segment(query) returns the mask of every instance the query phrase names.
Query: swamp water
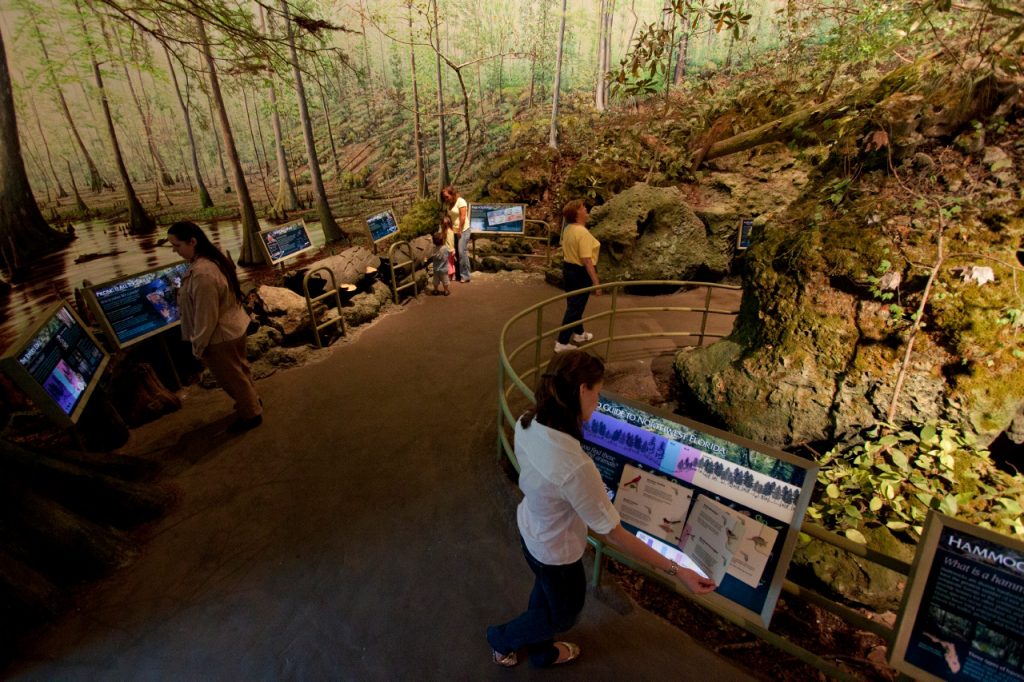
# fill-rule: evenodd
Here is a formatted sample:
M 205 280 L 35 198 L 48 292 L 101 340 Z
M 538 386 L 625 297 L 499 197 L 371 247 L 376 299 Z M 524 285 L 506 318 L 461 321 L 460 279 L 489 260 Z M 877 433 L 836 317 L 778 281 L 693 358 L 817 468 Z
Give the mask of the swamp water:
M 73 302 L 75 288 L 80 288 L 84 279 L 97 284 L 176 262 L 180 260 L 165 241 L 166 227 L 160 227 L 150 235 L 129 235 L 123 228 L 104 220 L 76 223 L 76 238 L 64 248 L 41 257 L 34 265 L 29 279 L 13 285 L 7 296 L 0 296 L 0 355 L 16 341 L 38 316 L 60 298 Z M 240 253 L 242 238 L 241 223 L 237 220 L 222 220 L 199 224 L 214 243 L 235 258 Z M 324 245 L 324 235 L 318 223 L 307 223 L 313 246 L 320 247 Z M 239 277 L 244 281 L 253 273 L 270 267 L 262 264 L 248 267 L 239 266 Z M 120 252 L 115 255 L 103 256 L 80 263 L 75 262 L 79 257 L 108 252 Z M 271 227 L 272 223 L 261 221 L 261 228 Z

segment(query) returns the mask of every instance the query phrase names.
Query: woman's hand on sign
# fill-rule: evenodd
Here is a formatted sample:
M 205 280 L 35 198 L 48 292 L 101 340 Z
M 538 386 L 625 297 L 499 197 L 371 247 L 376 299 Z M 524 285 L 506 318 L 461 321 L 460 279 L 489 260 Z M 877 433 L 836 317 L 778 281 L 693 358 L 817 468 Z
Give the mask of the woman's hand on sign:
M 675 576 L 676 581 L 684 587 L 695 594 L 706 594 L 715 590 L 718 586 L 710 579 L 704 577 L 692 570 L 680 567 Z

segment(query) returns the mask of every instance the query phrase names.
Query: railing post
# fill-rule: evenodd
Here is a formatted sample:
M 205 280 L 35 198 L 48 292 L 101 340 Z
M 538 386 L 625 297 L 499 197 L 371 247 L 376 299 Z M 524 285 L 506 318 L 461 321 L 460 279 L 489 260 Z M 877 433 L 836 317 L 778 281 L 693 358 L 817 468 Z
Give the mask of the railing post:
M 542 348 L 543 324 L 543 309 L 539 307 L 537 311 L 536 330 L 535 356 L 534 367 L 534 388 L 536 389 L 539 385 Z
M 608 333 L 608 337 L 606 345 L 605 360 L 606 361 L 610 360 L 611 354 L 611 348 L 614 335 L 614 325 L 617 308 L 617 302 L 619 287 L 617 286 L 613 286 L 611 294 L 611 313 L 609 317 Z
M 705 285 L 706 291 L 704 306 L 702 313 L 702 318 L 698 346 L 702 348 L 705 335 L 708 313 L 710 306 L 712 291 L 712 287 Z
M 600 584 L 601 576 L 603 569 L 603 543 L 598 543 L 594 545 L 595 555 L 591 580 L 591 586 L 596 589 Z

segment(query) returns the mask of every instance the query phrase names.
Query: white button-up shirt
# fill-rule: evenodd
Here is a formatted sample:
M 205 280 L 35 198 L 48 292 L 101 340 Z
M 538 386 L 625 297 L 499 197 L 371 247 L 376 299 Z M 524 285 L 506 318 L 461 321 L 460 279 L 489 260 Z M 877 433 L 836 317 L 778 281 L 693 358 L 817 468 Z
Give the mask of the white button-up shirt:
M 593 461 L 582 449 L 579 442 L 568 434 L 546 427 L 534 419 L 529 428 L 524 428 L 521 421 L 516 424 L 514 446 L 520 468 L 519 485 L 525 496 L 517 511 L 518 527 L 528 550 L 538 561 L 550 565 L 570 564 L 581 558 L 586 548 L 587 526 L 600 535 L 611 532 L 620 522 L 619 514 L 609 499 L 599 473 Z

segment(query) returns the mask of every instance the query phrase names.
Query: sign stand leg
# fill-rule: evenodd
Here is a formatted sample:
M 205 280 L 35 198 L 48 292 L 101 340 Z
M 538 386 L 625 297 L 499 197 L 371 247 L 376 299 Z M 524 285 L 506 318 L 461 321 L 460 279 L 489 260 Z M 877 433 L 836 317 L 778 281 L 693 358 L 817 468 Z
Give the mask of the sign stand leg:
M 175 381 L 175 390 L 180 390 L 183 385 L 178 371 L 166 339 L 163 335 L 160 335 L 160 343 Z
M 81 452 L 86 452 L 88 451 L 86 447 L 85 442 L 77 426 L 78 425 L 72 425 L 69 430 L 70 430 L 74 443 L 76 444 Z

